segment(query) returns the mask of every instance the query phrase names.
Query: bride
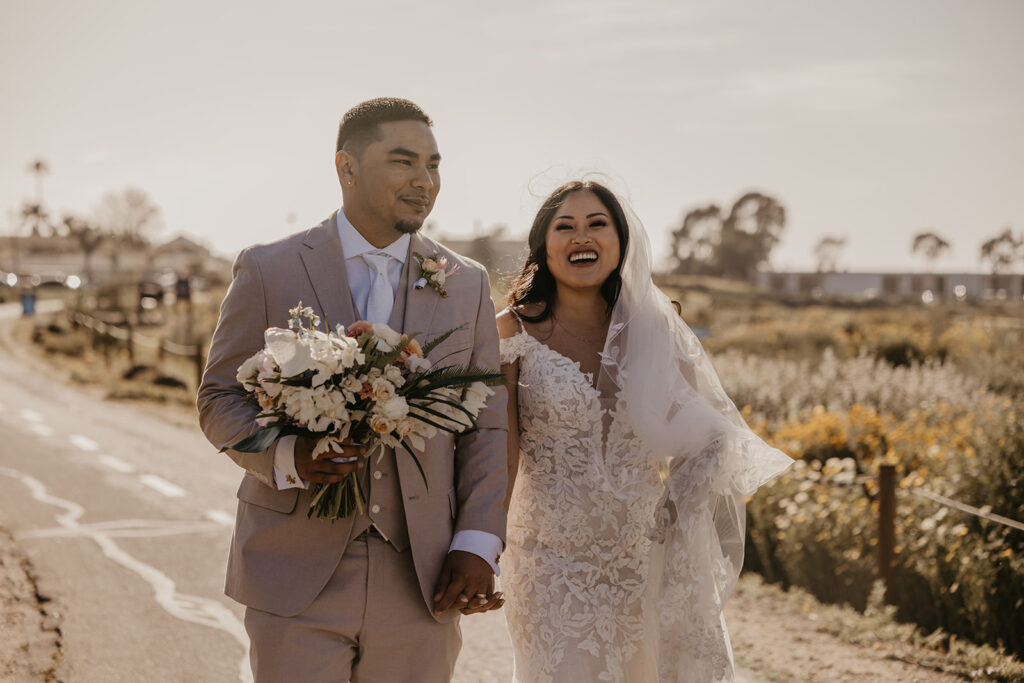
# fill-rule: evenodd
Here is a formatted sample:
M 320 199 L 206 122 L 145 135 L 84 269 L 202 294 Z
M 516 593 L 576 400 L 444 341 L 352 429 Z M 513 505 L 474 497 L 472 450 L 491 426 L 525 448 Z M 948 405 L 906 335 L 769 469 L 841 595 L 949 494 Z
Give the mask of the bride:
M 506 615 L 514 650 L 515 680 L 531 683 L 597 681 L 694 681 L 733 680 L 733 660 L 722 611 L 742 565 L 745 500 L 762 484 L 787 467 L 791 459 L 754 436 L 726 395 L 699 342 L 652 281 L 650 245 L 642 227 L 610 190 L 596 182 L 573 181 L 558 188 L 542 203 L 529 235 L 529 257 L 509 296 L 509 307 L 498 316 L 503 370 L 508 380 L 510 433 L 508 544 L 502 560 Z

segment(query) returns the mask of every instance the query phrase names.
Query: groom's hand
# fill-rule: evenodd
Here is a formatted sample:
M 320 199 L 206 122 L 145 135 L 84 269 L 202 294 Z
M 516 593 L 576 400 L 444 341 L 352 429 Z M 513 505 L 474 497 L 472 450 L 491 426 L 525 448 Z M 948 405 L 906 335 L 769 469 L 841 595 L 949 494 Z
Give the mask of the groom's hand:
M 297 473 L 304 481 L 314 483 L 332 483 L 339 482 L 350 473 L 364 466 L 365 447 L 354 443 L 347 443 L 343 445 L 343 453 L 324 454 L 319 459 L 313 459 L 312 452 L 318 440 L 299 436 L 296 441 L 294 449 L 295 468 Z M 336 462 L 335 459 L 354 458 L 351 462 Z
M 433 597 L 435 614 L 440 614 L 454 607 L 467 614 L 492 608 L 491 603 L 498 601 L 492 595 L 494 580 L 493 570 L 484 559 L 470 552 L 455 550 L 449 553 L 442 568 Z M 481 599 L 480 595 L 489 596 Z

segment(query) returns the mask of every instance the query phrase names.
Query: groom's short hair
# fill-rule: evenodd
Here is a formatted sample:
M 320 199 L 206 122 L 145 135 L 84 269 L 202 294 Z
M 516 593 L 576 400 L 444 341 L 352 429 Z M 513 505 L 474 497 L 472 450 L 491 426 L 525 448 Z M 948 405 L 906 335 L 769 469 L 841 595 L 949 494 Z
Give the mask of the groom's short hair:
M 346 147 L 348 152 L 357 155 L 370 143 L 377 139 L 377 128 L 380 123 L 411 120 L 424 122 L 428 127 L 433 125 L 431 119 L 421 108 L 411 101 L 399 98 L 381 97 L 362 102 L 345 113 L 339 125 L 336 153 Z

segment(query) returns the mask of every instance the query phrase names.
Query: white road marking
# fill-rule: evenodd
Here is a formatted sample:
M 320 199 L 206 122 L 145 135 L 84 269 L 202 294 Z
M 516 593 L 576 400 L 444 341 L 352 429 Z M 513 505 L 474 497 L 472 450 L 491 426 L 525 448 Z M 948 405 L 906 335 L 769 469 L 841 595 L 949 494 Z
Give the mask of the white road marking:
M 185 496 L 187 492 L 182 488 L 158 476 L 149 474 L 144 474 L 139 477 L 140 482 L 145 485 L 168 497 L 181 497 Z
M 244 683 L 252 682 L 248 658 L 249 638 L 241 621 L 224 605 L 217 601 L 178 592 L 172 579 L 154 567 L 140 561 L 126 552 L 113 541 L 110 534 L 78 523 L 85 512 L 84 508 L 76 503 L 49 494 L 44 484 L 33 477 L 5 467 L 0 467 L 0 475 L 4 475 L 18 480 L 29 489 L 36 500 L 63 509 L 63 513 L 57 515 L 57 522 L 62 526 L 94 541 L 108 558 L 136 574 L 152 586 L 156 603 L 173 616 L 184 621 L 209 627 L 228 633 L 243 647 L 244 654 L 239 663 L 239 678 Z
M 235 517 L 234 515 L 224 511 L 214 509 L 216 510 L 210 510 L 205 513 L 206 518 L 219 524 L 226 526 L 233 526 L 235 521 Z
M 104 466 L 115 471 L 123 473 L 130 473 L 135 471 L 134 466 L 114 456 L 106 455 L 100 455 L 97 461 Z
M 78 529 L 72 530 L 62 527 L 39 529 L 19 534 L 19 538 L 45 538 L 82 536 L 81 528 L 93 531 L 100 531 L 112 538 L 151 538 L 167 536 L 210 532 L 223 533 L 223 525 L 207 522 L 184 522 L 165 520 L 147 520 L 129 519 L 127 520 L 114 520 L 83 525 Z
M 42 437 L 50 437 L 54 435 L 54 430 L 45 424 L 34 422 L 29 424 L 30 431 Z
M 45 417 L 40 413 L 30 409 L 21 409 L 19 412 L 19 416 L 24 420 L 28 422 L 41 423 Z
M 99 450 L 99 445 L 94 441 L 82 435 L 73 434 L 69 436 L 69 441 L 75 446 L 81 450 L 89 452 L 93 452 Z

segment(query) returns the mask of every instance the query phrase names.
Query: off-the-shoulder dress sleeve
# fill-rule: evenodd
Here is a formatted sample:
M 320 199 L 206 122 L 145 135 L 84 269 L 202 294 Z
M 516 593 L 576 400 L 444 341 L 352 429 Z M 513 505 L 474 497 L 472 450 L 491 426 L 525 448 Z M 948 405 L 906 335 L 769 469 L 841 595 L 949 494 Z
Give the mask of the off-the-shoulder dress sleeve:
M 528 333 L 522 330 L 511 337 L 499 339 L 500 360 L 502 364 L 512 364 L 524 355 L 529 345 L 530 338 Z

